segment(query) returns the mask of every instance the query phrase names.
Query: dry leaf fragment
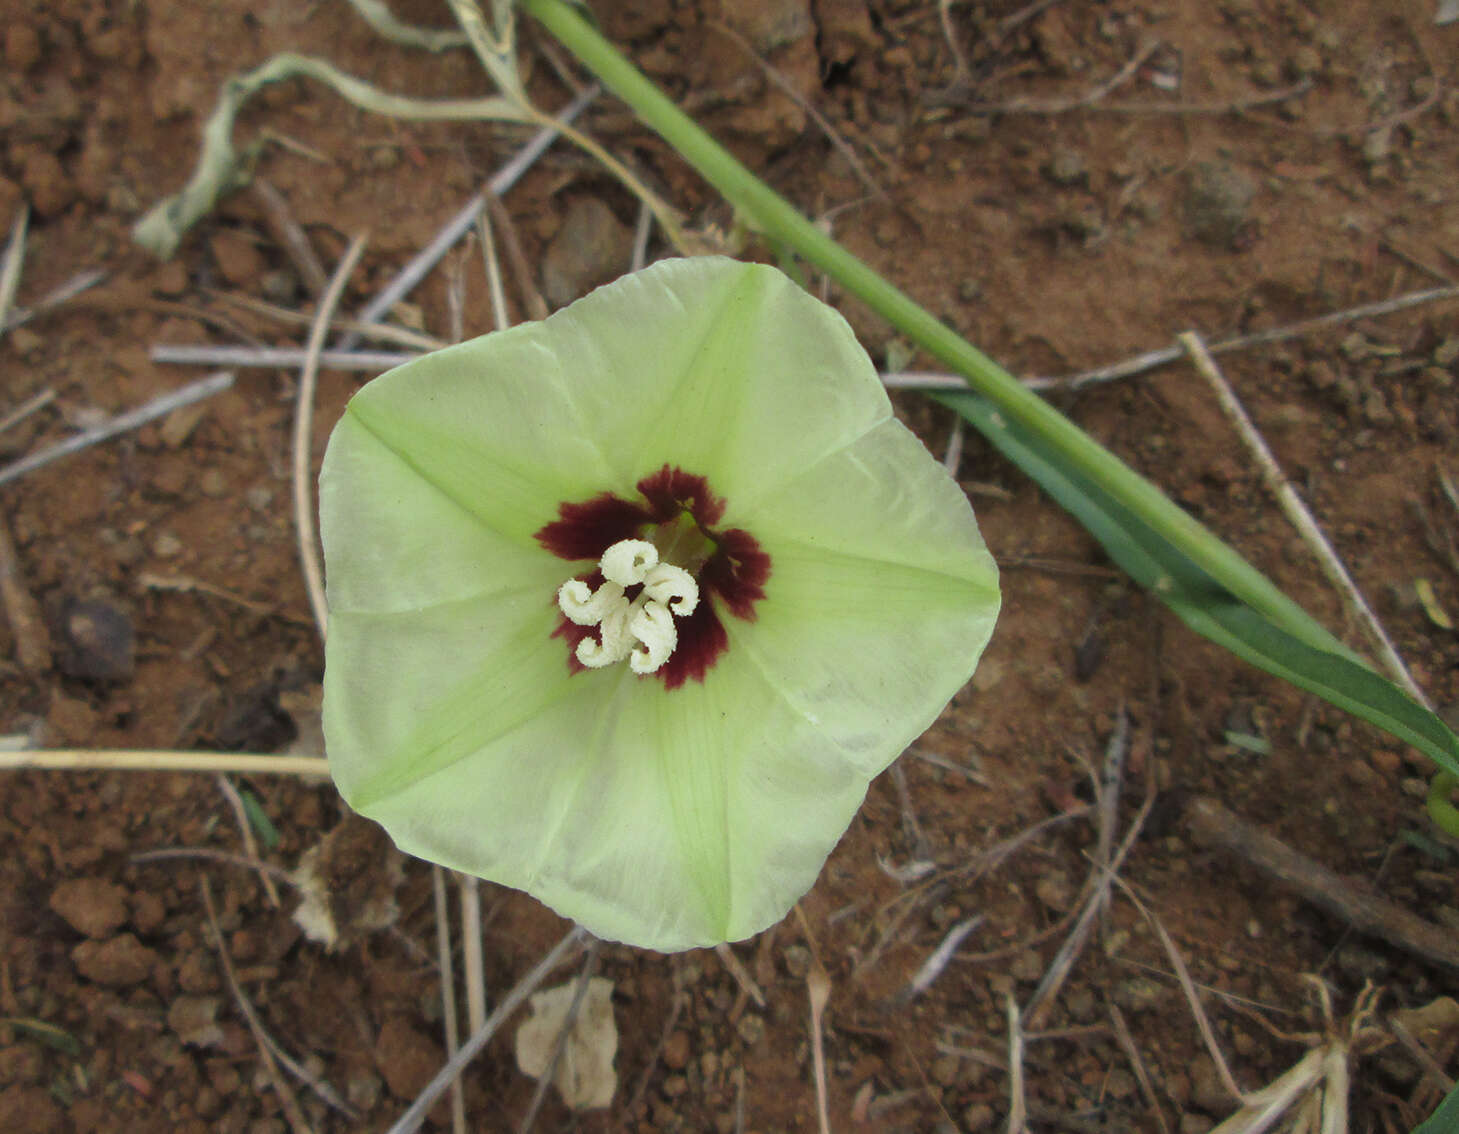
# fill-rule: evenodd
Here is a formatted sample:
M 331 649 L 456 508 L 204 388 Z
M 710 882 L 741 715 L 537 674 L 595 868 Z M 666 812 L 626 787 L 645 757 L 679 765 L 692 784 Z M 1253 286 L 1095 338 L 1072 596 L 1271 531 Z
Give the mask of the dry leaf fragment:
M 618 1038 L 611 1000 L 614 983 L 606 978 L 592 977 L 565 1043 L 552 1080 L 568 1106 L 574 1109 L 604 1108 L 611 1104 L 618 1079 L 613 1066 Z M 523 1072 L 539 1080 L 546 1073 L 579 983 L 575 980 L 531 996 L 532 1017 L 519 1026 L 514 1040 L 518 1066 Z

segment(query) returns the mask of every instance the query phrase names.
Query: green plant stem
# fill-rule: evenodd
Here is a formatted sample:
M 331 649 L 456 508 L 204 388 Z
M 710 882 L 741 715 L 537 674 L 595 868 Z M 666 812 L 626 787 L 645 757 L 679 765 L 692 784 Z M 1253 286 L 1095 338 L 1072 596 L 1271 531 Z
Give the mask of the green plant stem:
M 1001 414 L 1016 421 L 1084 476 L 1098 483 L 1130 511 L 1207 573 L 1211 582 L 1258 610 L 1292 635 L 1320 649 L 1351 656 L 1350 652 L 1241 556 L 1171 502 L 1159 489 L 1128 467 L 998 365 L 817 228 L 784 199 L 759 180 L 646 79 L 565 0 L 520 0 L 522 6 L 692 165 L 758 229 L 771 239 L 792 249 L 968 381 L 971 388 L 997 407 L 990 426 L 995 430 L 1006 427 Z

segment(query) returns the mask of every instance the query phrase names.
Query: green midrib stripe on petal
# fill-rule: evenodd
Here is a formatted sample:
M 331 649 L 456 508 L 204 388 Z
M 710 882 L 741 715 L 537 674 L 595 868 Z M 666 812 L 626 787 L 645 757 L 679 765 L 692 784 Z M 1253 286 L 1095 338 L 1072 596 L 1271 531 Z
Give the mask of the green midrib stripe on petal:
M 505 529 L 494 522 L 479 503 L 456 491 L 429 473 L 385 426 L 383 417 L 367 409 L 368 401 L 357 396 L 346 408 L 346 412 L 383 447 L 395 456 L 422 480 L 476 521 L 486 530 L 503 539 L 520 546 L 538 547 L 535 541 L 522 539 L 518 533 Z M 503 469 L 524 483 L 532 483 L 536 478 L 518 468 L 498 463 L 498 468 Z M 415 424 L 410 428 L 417 437 L 425 431 L 424 427 Z M 547 511 L 542 522 L 547 523 L 554 515 Z
M 385 762 L 383 770 L 365 779 L 349 792 L 348 801 L 355 810 L 367 814 L 374 805 L 472 756 L 569 695 L 570 675 L 563 657 L 560 681 L 536 683 L 521 681 L 529 666 L 511 667 L 512 655 L 528 658 L 546 648 L 560 654 L 566 649 L 560 640 L 550 638 L 550 628 L 533 620 L 507 639 L 490 660 L 490 669 L 503 675 L 503 681 L 491 683 L 490 695 L 483 695 L 481 671 L 463 680 L 453 692 L 421 714 L 422 725 L 399 743 L 397 757 Z M 372 617 L 344 614 L 342 618 L 369 621 Z

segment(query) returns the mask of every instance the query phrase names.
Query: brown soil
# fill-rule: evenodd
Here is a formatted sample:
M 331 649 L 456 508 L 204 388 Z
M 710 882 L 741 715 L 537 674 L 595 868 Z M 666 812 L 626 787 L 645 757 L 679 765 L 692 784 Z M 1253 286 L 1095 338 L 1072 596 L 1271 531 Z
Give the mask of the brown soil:
M 1093 822 L 1071 817 L 995 865 L 982 852 L 1083 802 L 1122 708 L 1132 723 L 1121 832 L 1152 784 L 1156 803 L 1121 875 L 1179 946 L 1242 1086 L 1256 1088 L 1299 1059 L 1303 1047 L 1275 1036 L 1317 1026 L 1305 973 L 1327 980 L 1340 1016 L 1370 980 L 1391 1010 L 1456 992 L 1455 974 L 1350 931 L 1273 883 L 1190 841 L 1181 802 L 1208 794 L 1310 856 L 1444 925 L 1459 924 L 1452 851 L 1423 816 L 1424 763 L 1395 742 L 1198 640 L 1106 567 L 1090 537 L 973 436 L 959 468 L 1004 573 L 1006 613 L 974 683 L 954 703 L 902 770 L 882 777 L 797 917 L 734 950 L 766 997 L 753 1003 L 713 951 L 672 957 L 606 947 L 598 971 L 615 982 L 620 1090 L 611 1109 L 572 1116 L 551 1098 L 539 1129 L 733 1131 L 816 1129 L 805 976 L 814 947 L 833 984 L 824 1033 L 834 1129 L 980 1132 L 1006 1127 L 1006 997 L 1025 1003 L 1055 954 L 1091 866 Z M 1436 27 L 1427 0 L 1129 0 L 953 4 L 949 26 L 968 69 L 960 80 L 935 0 L 771 0 L 723 5 L 738 32 L 840 133 L 886 195 L 874 198 L 818 127 L 719 30 L 712 0 L 596 3 L 609 34 L 771 182 L 879 270 L 1018 373 L 1061 375 L 1164 344 L 1188 326 L 1214 336 L 1259 329 L 1459 277 L 1459 26 Z M 441 1061 L 430 869 L 408 863 L 394 925 L 328 951 L 307 940 L 246 868 L 204 861 L 131 862 L 131 854 L 165 846 L 241 852 L 233 811 L 212 777 L 186 774 L 5 773 L 0 820 L 0 1130 L 282 1132 L 287 1119 L 220 970 L 198 881 L 207 872 L 233 966 L 269 1032 L 361 1113 L 350 1122 L 300 1088 L 300 1107 L 315 1130 L 384 1129 Z M 344 5 L 11 0 L 0 73 L 0 224 L 32 206 L 22 304 L 91 266 L 108 269 L 108 283 L 0 341 L 4 411 L 47 389 L 56 400 L 0 437 L 7 462 L 198 376 L 148 361 L 154 342 L 300 342 L 301 334 L 216 299 L 217 288 L 308 310 L 304 289 L 251 190 L 231 198 L 162 266 L 130 248 L 127 229 L 142 209 L 183 183 L 220 82 L 283 49 L 318 54 L 386 90 L 436 96 L 479 93 L 484 81 L 466 52 L 434 57 L 384 44 Z M 24 579 L 54 638 L 51 667 L 23 669 L 12 630 L 0 623 L 0 729 L 56 747 L 280 750 L 308 722 L 323 664 L 294 554 L 287 473 L 294 376 L 254 370 L 200 410 L 91 448 L 0 489 Z M 1454 457 L 1459 309 L 1452 302 L 1226 358 L 1229 377 L 1436 703 L 1459 700 L 1459 643 L 1412 598 L 1419 578 L 1459 617 L 1459 576 L 1430 549 L 1421 515 L 1453 534 L 1456 516 L 1435 489 L 1434 464 Z M 344 307 L 353 310 L 433 234 L 521 138 L 507 127 L 396 124 L 362 115 L 317 86 L 284 83 L 244 113 L 239 140 L 271 135 L 257 162 L 331 266 L 356 232 L 372 234 Z M 1128 895 L 1119 894 L 1024 1057 L 1034 1130 L 1161 1130 L 1112 1025 L 1120 1009 L 1169 1129 L 1198 1134 L 1230 1112 L 1164 950 Z M 1340 631 L 1341 608 L 1194 372 L 1177 366 L 1056 398 L 1064 409 Z M 531 264 L 544 266 L 568 217 L 616 249 L 635 202 L 586 157 L 560 144 L 506 198 Z M 731 214 L 679 161 L 608 98 L 583 121 L 705 230 L 730 231 Z M 564 932 L 563 923 L 523 894 L 485 888 L 487 988 L 498 997 Z M 1410 1057 L 1392 1047 L 1355 1063 L 1352 1130 L 1407 1130 L 1438 1097 Z M 278 832 L 267 859 L 289 869 L 342 818 L 330 785 L 263 777 L 240 781 Z M 535 1086 L 514 1067 L 508 1028 L 464 1077 L 472 1130 L 515 1130 Z M 909 1001 L 906 986 L 949 929 L 974 913 L 984 919 L 930 989 Z M 314 453 L 361 376 L 325 373 L 319 394 Z M 935 452 L 948 445 L 949 414 L 909 395 L 898 403 Z M 410 297 L 426 329 L 448 335 L 445 269 Z M 490 326 L 477 254 L 464 259 L 467 334 Z M 567 95 L 528 31 L 523 55 L 544 106 Z M 876 318 L 844 305 L 878 362 L 906 354 Z M 552 266 L 553 289 L 591 283 L 592 263 Z M 366 856 L 361 895 L 389 882 L 385 856 Z M 443 4 L 398 4 L 415 22 L 447 24 Z M 922 856 L 938 871 L 912 884 L 891 875 Z M 1142 64 L 1107 94 L 1100 88 L 1152 42 Z

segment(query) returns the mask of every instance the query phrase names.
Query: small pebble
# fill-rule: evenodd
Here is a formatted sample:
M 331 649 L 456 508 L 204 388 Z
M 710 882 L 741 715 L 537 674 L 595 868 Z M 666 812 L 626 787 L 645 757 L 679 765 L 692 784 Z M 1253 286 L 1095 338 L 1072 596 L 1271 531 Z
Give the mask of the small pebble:
M 60 622 L 58 665 L 64 675 L 87 680 L 109 682 L 127 680 L 133 674 L 135 638 L 131 620 L 121 609 L 103 601 L 71 601 L 63 607 Z

